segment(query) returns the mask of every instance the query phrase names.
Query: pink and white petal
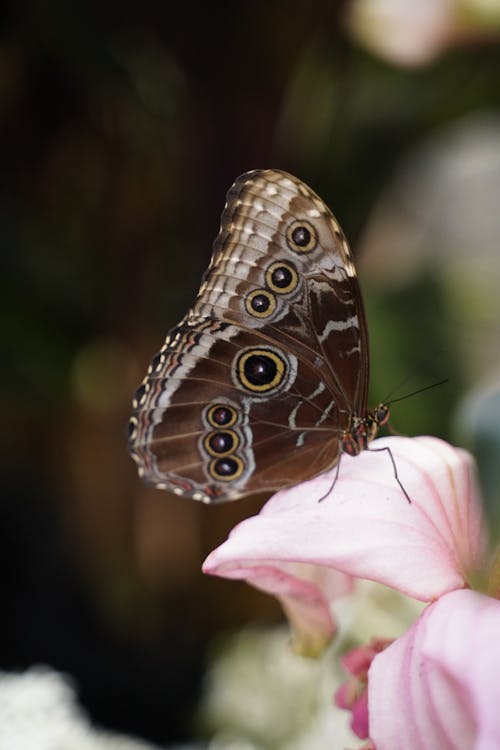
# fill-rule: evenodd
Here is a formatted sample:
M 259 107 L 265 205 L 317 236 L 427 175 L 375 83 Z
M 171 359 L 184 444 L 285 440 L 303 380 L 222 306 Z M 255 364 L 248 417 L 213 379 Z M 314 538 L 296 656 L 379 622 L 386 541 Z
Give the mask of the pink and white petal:
M 292 631 L 292 646 L 297 652 L 307 656 L 315 656 L 322 652 L 335 633 L 336 625 L 331 613 L 330 602 L 351 592 L 354 584 L 352 577 L 335 570 L 306 564 L 285 562 L 280 565 L 251 565 L 246 569 L 239 566 L 228 570 L 227 578 L 244 578 L 255 587 L 277 597 L 289 621 Z
M 392 750 L 396 747 L 403 747 L 407 750 L 489 750 L 500 746 L 500 683 L 498 676 L 500 669 L 500 602 L 477 592 L 463 590 L 449 593 L 428 607 L 410 630 L 375 658 L 369 672 L 369 712 L 370 736 L 378 750 Z
M 368 714 L 368 708 L 367 704 L 368 700 L 367 691 L 364 691 L 362 694 L 354 704 L 352 710 L 351 728 L 355 735 L 362 739 L 368 738 L 369 725 Z
M 372 449 L 356 457 L 343 456 L 337 481 L 331 489 L 337 469 L 274 495 L 259 514 L 240 523 L 223 544 L 209 555 L 204 564 L 204 572 L 225 577 L 246 579 L 249 583 L 275 594 L 273 580 L 287 574 L 287 566 L 299 562 L 338 570 L 350 575 L 383 583 L 422 601 L 429 601 L 447 592 L 465 586 L 468 575 L 480 565 L 486 548 L 485 528 L 473 461 L 467 453 L 433 437 L 406 438 L 392 437 L 374 441 Z M 398 477 L 413 502 L 408 503 L 394 476 L 394 469 L 386 449 L 390 447 L 397 469 Z M 323 590 L 323 599 L 331 599 L 331 592 Z

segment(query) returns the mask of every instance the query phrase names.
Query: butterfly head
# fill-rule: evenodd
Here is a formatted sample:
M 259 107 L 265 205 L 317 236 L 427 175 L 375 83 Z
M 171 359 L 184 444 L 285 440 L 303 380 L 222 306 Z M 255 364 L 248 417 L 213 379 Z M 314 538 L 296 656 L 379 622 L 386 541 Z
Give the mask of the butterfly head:
M 369 410 L 367 414 L 360 422 L 359 434 L 364 442 L 362 449 L 367 448 L 369 443 L 375 438 L 380 428 L 388 423 L 390 415 L 390 408 L 387 404 L 381 403 L 373 409 Z
M 390 415 L 390 407 L 386 404 L 381 403 L 376 407 L 368 411 L 365 417 L 353 416 L 350 428 L 344 432 L 341 438 L 342 451 L 350 455 L 359 455 L 363 450 L 367 449 L 369 444 L 376 436 L 380 427 L 388 423 Z
M 390 406 L 381 402 L 378 406 L 368 412 L 367 420 L 369 420 L 376 426 L 376 430 L 382 426 L 386 425 L 388 423 L 390 416 Z

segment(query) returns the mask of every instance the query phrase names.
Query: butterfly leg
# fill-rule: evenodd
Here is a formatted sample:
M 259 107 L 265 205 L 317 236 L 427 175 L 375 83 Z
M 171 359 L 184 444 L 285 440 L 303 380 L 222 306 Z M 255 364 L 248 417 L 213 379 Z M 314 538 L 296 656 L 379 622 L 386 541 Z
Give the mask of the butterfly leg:
M 319 498 L 318 502 L 322 502 L 333 490 L 339 476 L 340 464 L 341 458 L 343 454 L 340 451 L 338 458 L 335 476 L 331 484 L 327 490 L 324 495 Z
M 399 478 L 396 463 L 394 457 L 391 450 L 389 446 L 387 446 L 380 448 L 369 448 L 370 452 L 379 452 L 386 451 L 388 454 L 392 464 L 394 472 L 394 476 L 402 491 L 407 501 L 411 504 L 411 499 Z

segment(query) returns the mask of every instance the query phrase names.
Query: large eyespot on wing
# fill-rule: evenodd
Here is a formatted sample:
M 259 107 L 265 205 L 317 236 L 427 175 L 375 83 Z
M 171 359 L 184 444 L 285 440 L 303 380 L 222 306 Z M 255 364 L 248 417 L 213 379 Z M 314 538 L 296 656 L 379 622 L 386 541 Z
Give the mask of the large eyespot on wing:
M 255 492 L 275 490 L 321 472 L 335 461 L 338 448 L 336 440 L 341 417 L 334 398 L 311 366 L 296 357 L 294 353 L 268 341 L 258 332 L 247 331 L 215 320 L 196 327 L 181 325 L 160 356 L 155 356 L 148 376 L 138 390 L 130 423 L 130 451 L 144 480 L 158 488 L 206 502 L 235 499 Z
M 221 230 L 215 242 L 211 263 L 193 310 L 193 316 L 213 315 L 233 323 L 262 330 L 271 339 L 298 350 L 313 363 L 323 362 L 329 373 L 329 380 L 338 397 L 353 413 L 365 414 L 369 369 L 368 337 L 362 299 L 350 249 L 338 223 L 324 202 L 307 186 L 295 177 L 278 170 L 257 170 L 240 176 L 229 191 L 221 222 Z
M 335 246 L 334 220 L 325 205 L 297 179 L 277 170 L 249 172 L 238 178 L 228 192 L 226 204 L 222 215 L 220 232 L 215 241 L 210 265 L 204 277 L 192 314 L 201 317 L 212 315 L 256 327 L 280 320 L 286 312 L 288 305 L 303 294 L 303 277 L 310 272 L 322 272 L 323 266 L 331 269 L 346 261 L 340 249 Z M 314 218 L 297 220 L 297 211 L 313 213 Z M 322 224 L 315 220 L 320 217 L 324 220 Z M 283 287 L 280 275 L 286 279 Z M 273 271 L 277 281 L 272 280 Z
M 283 487 L 321 472 L 337 461 L 339 432 L 348 428 L 352 414 L 365 414 L 368 371 L 368 346 L 361 297 L 349 250 L 338 225 L 324 203 L 301 181 L 275 169 L 243 174 L 230 190 L 214 252 L 196 302 L 153 361 L 148 375 L 138 391 L 130 426 L 131 452 L 143 477 L 155 486 L 207 502 L 236 498 L 260 490 Z

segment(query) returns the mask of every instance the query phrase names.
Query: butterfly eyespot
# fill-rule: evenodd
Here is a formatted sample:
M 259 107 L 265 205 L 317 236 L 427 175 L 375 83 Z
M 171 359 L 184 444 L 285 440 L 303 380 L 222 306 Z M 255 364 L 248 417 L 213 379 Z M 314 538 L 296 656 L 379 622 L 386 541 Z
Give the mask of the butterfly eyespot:
M 216 427 L 230 427 L 234 425 L 238 418 L 238 413 L 233 407 L 226 404 L 217 404 L 210 407 L 206 414 L 206 419 L 209 425 Z
M 204 438 L 203 443 L 206 451 L 212 456 L 216 456 L 220 457 L 228 455 L 236 450 L 239 446 L 240 441 L 237 433 L 231 430 L 221 430 L 209 434 Z
M 308 253 L 315 249 L 317 242 L 317 234 L 315 228 L 308 222 L 304 220 L 295 221 L 287 228 L 286 235 L 288 244 L 291 250 L 297 253 Z
M 379 403 L 369 411 L 366 404 L 369 356 L 361 295 L 354 265 L 345 237 L 326 205 L 302 182 L 278 170 L 257 170 L 240 177 L 229 191 L 209 268 L 203 275 L 194 304 L 177 326 L 170 330 L 159 352 L 151 361 L 149 373 L 135 394 L 134 407 L 128 427 L 129 451 L 137 465 L 138 473 L 148 484 L 188 498 L 209 503 L 235 499 L 267 488 L 274 489 L 307 479 L 334 465 L 343 453 L 357 456 L 389 419 L 389 407 Z
M 245 300 L 245 306 L 248 313 L 254 317 L 263 318 L 269 317 L 276 310 L 276 299 L 271 293 L 263 289 L 256 289 L 247 296 Z
M 266 271 L 266 282 L 269 288 L 274 292 L 280 294 L 287 294 L 295 290 L 298 284 L 299 279 L 296 269 L 291 264 L 283 262 L 273 262 Z
M 232 481 L 240 477 L 245 467 L 243 460 L 237 456 L 227 456 L 229 457 L 218 458 L 211 461 L 208 468 L 210 476 L 217 480 L 224 481 Z
M 258 393 L 266 393 L 278 387 L 282 382 L 287 371 L 287 364 L 285 360 L 275 352 L 267 349 L 252 349 L 245 352 L 238 357 L 236 364 L 236 373 L 239 383 L 247 390 Z

